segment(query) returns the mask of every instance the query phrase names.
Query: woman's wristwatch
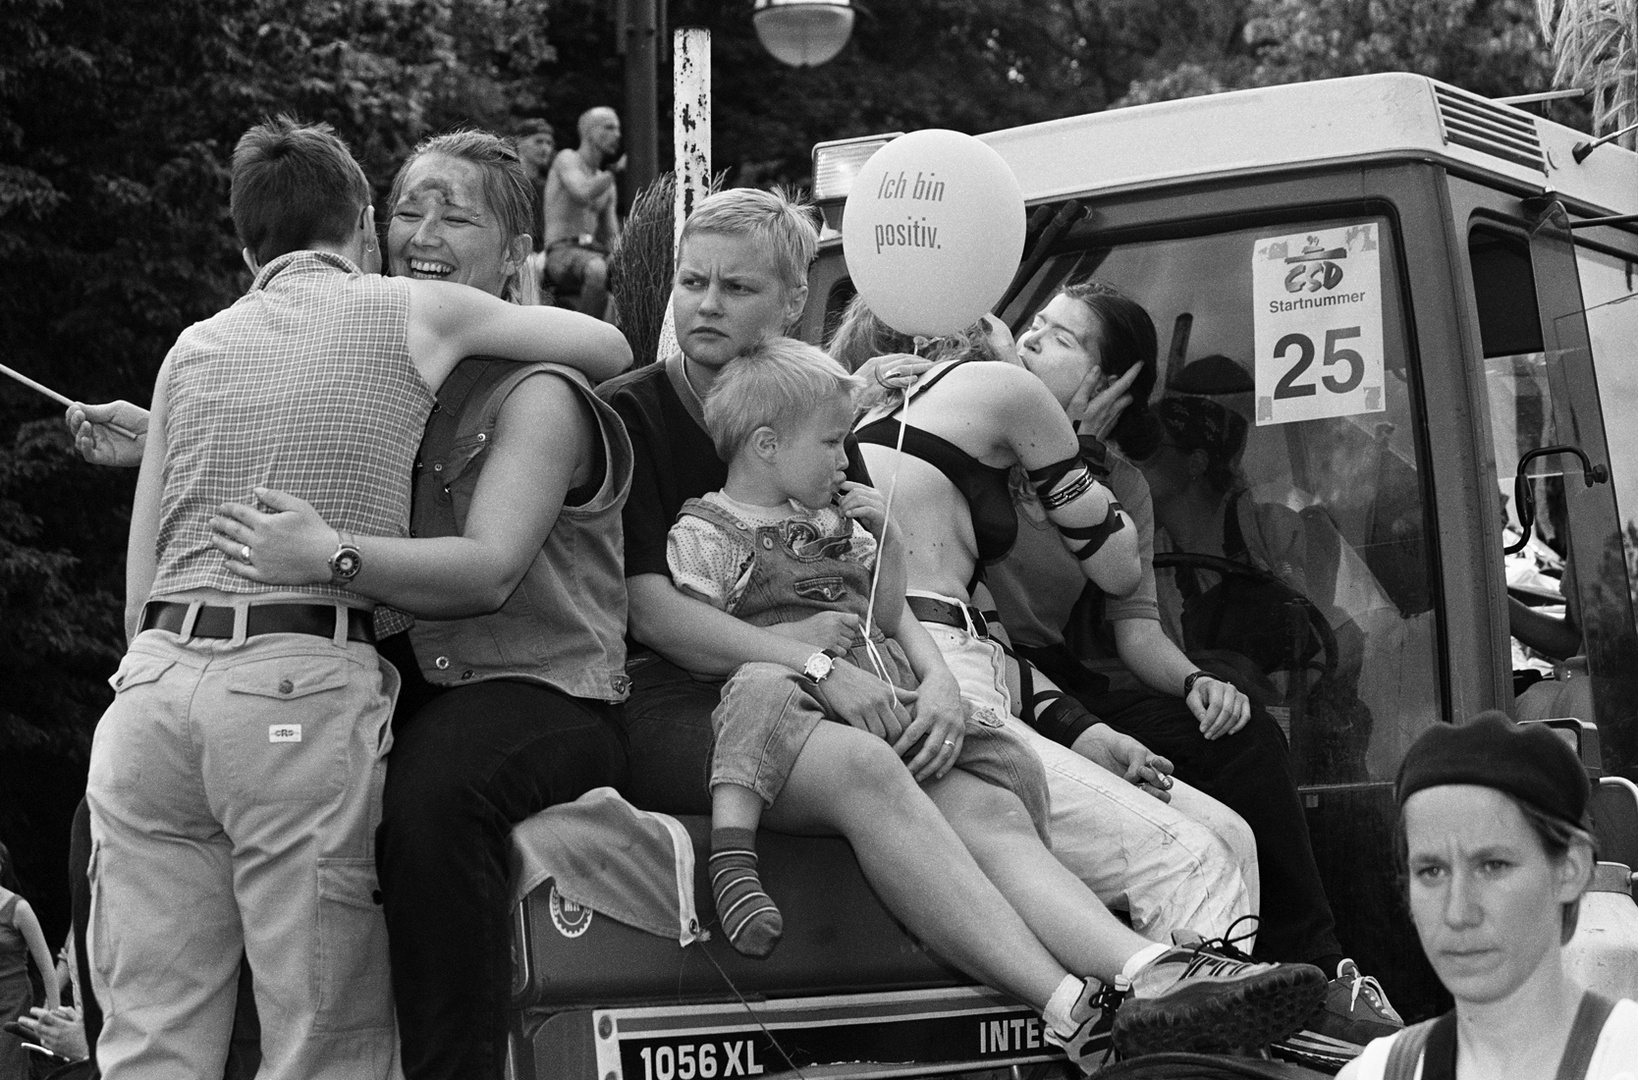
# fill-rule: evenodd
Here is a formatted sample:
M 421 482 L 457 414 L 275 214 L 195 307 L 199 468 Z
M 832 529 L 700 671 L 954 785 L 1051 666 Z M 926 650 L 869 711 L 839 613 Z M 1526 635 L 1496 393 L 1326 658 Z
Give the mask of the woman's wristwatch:
M 329 585 L 347 588 L 362 568 L 362 555 L 350 533 L 345 533 L 337 529 L 337 548 L 328 561 L 330 576 Z

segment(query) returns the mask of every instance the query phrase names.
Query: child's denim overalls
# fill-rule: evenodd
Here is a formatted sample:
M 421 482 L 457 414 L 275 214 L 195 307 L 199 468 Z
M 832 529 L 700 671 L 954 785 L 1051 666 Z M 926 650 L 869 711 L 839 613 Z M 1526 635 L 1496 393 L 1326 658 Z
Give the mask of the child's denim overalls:
M 711 502 L 691 498 L 681 510 L 744 540 L 752 563 L 745 586 L 728 608 L 730 614 L 761 627 L 798 621 L 820 612 L 835 611 L 866 617 L 872 569 L 851 557 L 854 522 L 844 517 L 835 531 L 825 532 L 809 517 L 797 514 L 774 525 L 752 526 Z M 751 663 L 741 666 L 728 681 L 713 719 L 716 737 L 710 784 L 732 783 L 752 789 L 772 806 L 816 723 L 827 717 L 805 678 L 782 664 Z M 1045 774 L 1038 758 L 1023 740 L 1002 726 L 981 722 L 968 713 L 957 766 L 1019 795 L 1044 842 L 1048 840 L 1049 804 Z M 905 689 L 914 689 L 918 681 L 899 644 L 873 625 L 869 628 L 876 653 L 887 667 L 887 681 Z M 861 635 L 842 659 L 865 671 L 880 674 Z

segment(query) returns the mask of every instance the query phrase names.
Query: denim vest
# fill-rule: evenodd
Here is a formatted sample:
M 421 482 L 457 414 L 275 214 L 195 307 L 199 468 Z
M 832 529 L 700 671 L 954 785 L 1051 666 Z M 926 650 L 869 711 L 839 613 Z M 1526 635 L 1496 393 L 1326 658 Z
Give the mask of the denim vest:
M 718 506 L 701 499 L 689 499 L 680 512 L 700 518 L 732 536 L 737 536 L 752 553 L 754 564 L 744 590 L 729 606 L 729 613 L 758 627 L 794 622 L 824 611 L 846 612 L 864 618 L 868 606 L 872 569 L 847 556 L 851 548 L 854 522 L 844 517 L 835 532 L 822 533 L 811 521 L 793 516 L 773 525 L 753 526 Z M 849 649 L 859 651 L 855 662 L 866 670 L 873 669 L 864 655 L 862 636 Z M 878 627 L 872 626 L 872 638 L 880 647 L 886 639 Z M 887 642 L 896 654 L 897 642 Z
M 625 427 L 611 408 L 594 395 L 580 372 L 550 364 L 519 364 L 481 357 L 464 359 L 443 385 L 417 457 L 411 532 L 418 537 L 457 536 L 462 532 L 502 405 L 522 380 L 548 371 L 572 384 L 597 420 L 605 471 L 597 492 L 581 506 L 563 506 L 553 529 L 519 585 L 499 610 L 485 615 L 451 620 L 418 619 L 410 634 L 426 680 L 442 687 L 505 677 L 544 682 L 574 697 L 621 702 L 628 694 L 623 636 L 627 617 L 621 513 L 631 483 L 633 455 Z

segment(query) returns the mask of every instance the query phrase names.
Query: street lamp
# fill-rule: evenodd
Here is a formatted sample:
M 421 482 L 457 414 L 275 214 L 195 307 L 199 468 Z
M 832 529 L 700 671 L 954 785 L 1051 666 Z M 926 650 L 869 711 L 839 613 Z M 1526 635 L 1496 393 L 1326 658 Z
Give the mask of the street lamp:
M 855 13 L 848 0 L 756 0 L 753 21 L 759 40 L 772 55 L 783 63 L 797 67 L 810 67 L 825 63 L 838 54 L 848 40 L 853 26 Z

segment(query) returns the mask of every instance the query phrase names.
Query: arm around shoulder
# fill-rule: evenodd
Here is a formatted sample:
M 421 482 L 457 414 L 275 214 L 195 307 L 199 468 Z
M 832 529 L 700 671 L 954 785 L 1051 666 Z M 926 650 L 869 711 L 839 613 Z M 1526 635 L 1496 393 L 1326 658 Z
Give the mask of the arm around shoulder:
M 465 285 L 410 279 L 409 341 L 411 358 L 430 386 L 437 387 L 461 359 L 475 355 L 495 356 L 518 361 L 558 363 L 582 371 L 594 382 L 608 379 L 631 366 L 632 351 L 622 332 L 611 324 L 580 313 L 556 307 L 516 305 Z

